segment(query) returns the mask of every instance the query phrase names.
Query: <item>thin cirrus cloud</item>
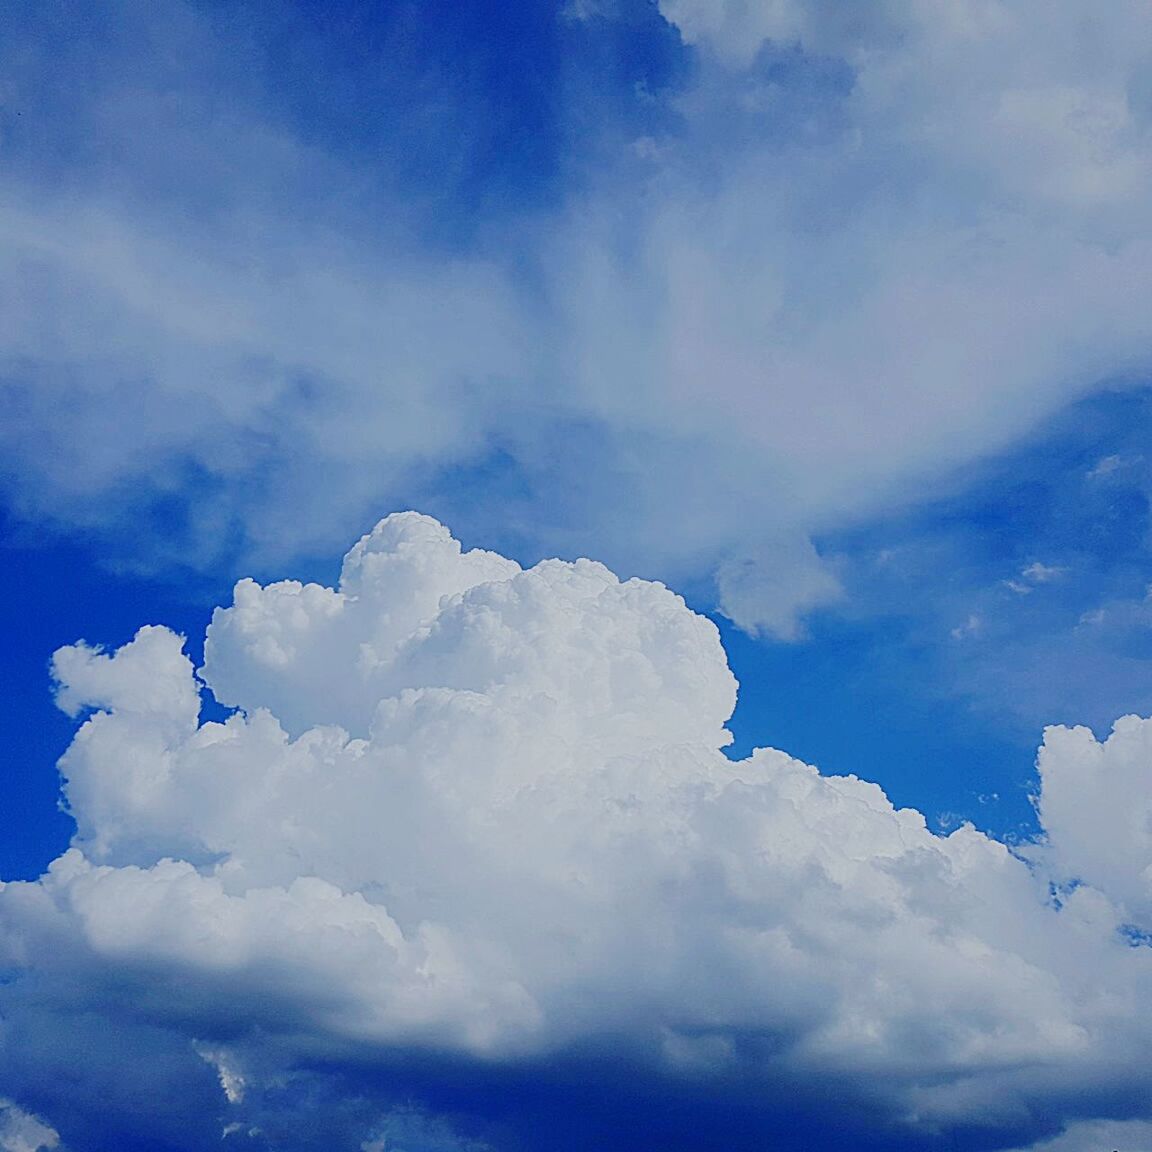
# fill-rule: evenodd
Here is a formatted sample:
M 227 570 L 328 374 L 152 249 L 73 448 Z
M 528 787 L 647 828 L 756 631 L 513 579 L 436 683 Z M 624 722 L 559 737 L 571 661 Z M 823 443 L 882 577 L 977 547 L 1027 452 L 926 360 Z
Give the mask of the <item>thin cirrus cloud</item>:
M 895 810 L 877 785 L 828 776 L 774 749 L 734 762 L 723 754 L 736 688 L 714 626 L 661 584 L 618 579 L 599 563 L 546 561 L 528 570 L 491 552 L 465 552 L 436 520 L 410 513 L 388 517 L 347 554 L 339 586 L 242 581 L 209 626 L 202 677 L 235 712 L 222 722 L 201 720 L 199 683 L 175 633 L 149 626 L 115 653 L 75 644 L 55 654 L 59 705 L 84 720 L 61 764 L 78 835 L 41 879 L 0 888 L 4 971 L 0 1072 L 13 1102 L 4 1123 L 41 1124 L 73 1150 L 175 1140 L 181 1147 L 217 1147 L 221 1135 L 251 1147 L 408 1147 L 628 1147 L 645 1134 L 668 1147 L 803 1147 L 852 1131 L 865 1148 L 1078 1148 L 1085 1133 L 1147 1133 L 1152 838 L 1140 798 L 1152 722 L 1128 717 L 1104 743 L 1084 729 L 1049 729 L 1042 752 L 1038 809 L 1047 837 L 1024 858 L 969 826 L 940 838 L 913 809 Z M 604 1082 L 595 1105 L 570 1085 Z
M 40 96 L 26 56 L 13 55 L 8 142 L 0 231 L 10 269 L 0 330 L 8 500 L 26 515 L 103 531 L 121 560 L 229 565 L 242 553 L 263 563 L 332 546 L 377 508 L 417 503 L 523 555 L 594 553 L 621 570 L 693 582 L 719 572 L 716 599 L 745 628 L 795 637 L 803 612 L 841 592 L 808 539 L 916 495 L 955 465 L 995 449 L 1074 396 L 1147 365 L 1149 289 L 1147 15 L 1144 5 L 882 4 L 859 10 L 815 2 L 756 6 L 671 0 L 659 6 L 583 3 L 493 35 L 475 60 L 441 28 L 368 26 L 359 40 L 363 115 L 333 52 L 297 60 L 260 4 L 228 23 L 210 6 L 122 6 L 96 23 L 107 61 L 69 41 L 59 63 L 85 101 Z M 529 76 L 513 94 L 476 76 Z M 132 532 L 144 512 L 162 518 L 164 533 Z M 56 143 L 50 127 L 75 115 L 82 127 Z M 179 33 L 181 53 L 143 51 Z M 512 97 L 535 115 L 507 125 Z M 339 35 L 313 20 L 316 42 Z

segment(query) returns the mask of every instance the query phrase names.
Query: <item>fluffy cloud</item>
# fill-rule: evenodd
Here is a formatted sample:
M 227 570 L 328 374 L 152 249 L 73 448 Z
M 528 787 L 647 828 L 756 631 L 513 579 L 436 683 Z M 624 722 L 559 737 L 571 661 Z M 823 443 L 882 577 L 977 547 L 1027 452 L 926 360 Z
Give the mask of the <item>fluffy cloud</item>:
M 890 1147 L 978 1130 L 985 1147 L 1052 1135 L 1054 1122 L 1130 1111 L 1146 1091 L 1152 955 L 1121 930 L 1147 913 L 1147 828 L 1107 838 L 1140 805 L 1143 722 L 1124 721 L 1103 752 L 1082 732 L 1050 731 L 1042 758 L 1041 816 L 1051 821 L 1047 857 L 1032 865 L 969 826 L 939 838 L 914 810 L 895 810 L 878 787 L 854 778 L 830 778 L 776 750 L 733 763 L 722 752 L 736 688 L 714 627 L 661 584 L 618 579 L 598 563 L 546 561 L 528 570 L 489 552 L 465 552 L 435 520 L 409 513 L 386 518 L 346 556 L 340 587 L 243 581 L 209 627 L 203 678 L 236 712 L 223 722 L 200 722 L 196 676 L 174 633 L 147 627 L 115 654 L 68 647 L 54 658 L 61 705 L 90 712 L 61 764 L 78 835 L 41 880 L 0 889 L 3 962 L 13 975 L 1 995 L 0 1070 L 14 1098 L 49 1115 L 71 1148 L 99 1146 L 89 1132 L 97 1089 L 86 1073 L 45 1088 L 52 1061 L 78 1060 L 91 1034 L 63 1023 L 74 1016 L 109 1022 L 95 1050 L 121 1036 L 134 1051 L 121 1072 L 137 1111 L 176 1114 L 210 1092 L 231 1135 L 265 1140 L 291 1081 L 306 1099 L 318 1074 L 351 1078 L 331 1116 L 364 1143 L 380 1137 L 380 1120 L 364 1113 L 364 1068 L 383 1065 L 393 1086 L 433 1059 L 451 1062 L 450 1080 L 504 1074 L 539 1080 L 564 1063 L 628 1066 L 639 1100 L 669 1090 L 739 1103 L 768 1123 L 788 1084 L 814 1116 L 836 1098 L 844 1130 L 866 1115 Z M 202 1103 L 198 1129 L 176 1141 L 186 1148 L 210 1143 Z M 1073 874 L 1083 883 L 1053 902 L 1049 884 Z M 311 1147 L 305 1127 L 284 1141 Z
M 595 553 L 620 570 L 692 581 L 719 570 L 723 606 L 748 627 L 796 635 L 797 614 L 837 593 L 808 538 L 916 493 L 950 467 L 1001 445 L 1072 395 L 1146 366 L 1150 341 L 1149 175 L 1148 6 L 927 0 L 851 7 L 819 1 L 666 0 L 657 11 L 625 3 L 570 6 L 553 47 L 584 76 L 549 75 L 541 152 L 560 151 L 559 171 L 519 173 L 518 192 L 545 187 L 543 206 L 483 187 L 452 201 L 461 150 L 510 109 L 471 103 L 457 91 L 460 75 L 485 74 L 473 61 L 420 59 L 421 90 L 367 88 L 383 144 L 362 149 L 286 111 L 274 21 L 222 25 L 176 1 L 118 6 L 103 27 L 106 67 L 62 44 L 59 59 L 84 107 L 39 89 L 32 48 L 6 59 L 12 105 L 81 125 L 95 147 L 46 157 L 34 130 L 15 124 L 8 147 L 16 158 L 0 187 L 0 240 L 9 268 L 0 333 L 9 501 L 28 516 L 106 526 L 142 506 L 165 513 L 166 560 L 210 564 L 237 548 L 267 558 L 332 545 L 372 508 L 420 500 L 483 539 L 503 533 L 526 555 Z M 604 111 L 610 77 L 590 60 L 660 58 L 672 82 L 628 76 L 626 112 Z M 412 150 L 395 137 L 415 120 L 436 166 L 434 190 L 399 179 Z M 364 73 L 408 76 L 405 38 L 389 25 L 377 30 L 388 57 Z M 136 559 L 151 546 L 119 533 L 118 549 Z M 610 46 L 593 51 L 570 30 L 583 26 Z M 640 37 L 645 52 L 620 50 L 624 35 Z M 177 36 L 180 53 L 144 51 Z M 436 102 L 421 94 L 439 68 Z M 352 82 L 320 71 L 317 85 Z
M 1038 762 L 1042 786 L 1038 801 L 1038 813 L 1048 833 L 1048 848 L 1067 880 L 1082 881 L 1107 894 L 1137 929 L 1152 934 L 1152 721 L 1130 716 L 1119 720 L 1106 740 L 1101 742 L 1085 727 L 1048 729 Z

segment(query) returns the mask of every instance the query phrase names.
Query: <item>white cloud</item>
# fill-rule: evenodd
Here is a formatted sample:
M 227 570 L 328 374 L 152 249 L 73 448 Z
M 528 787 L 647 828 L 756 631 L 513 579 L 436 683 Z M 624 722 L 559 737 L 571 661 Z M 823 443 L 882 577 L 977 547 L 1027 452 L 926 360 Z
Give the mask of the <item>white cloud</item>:
M 1014 1152 L 1106 1152 L 1111 1149 L 1120 1152 L 1152 1152 L 1152 1124 L 1145 1121 L 1088 1121 L 1072 1124 L 1059 1136 L 1030 1146 L 1027 1150 L 1018 1149 Z
M 197 1053 L 217 1071 L 221 1087 L 229 1104 L 243 1104 L 247 1085 L 245 1076 L 228 1050 L 196 1045 Z
M 739 560 L 730 557 L 721 562 L 715 575 L 720 611 L 745 631 L 754 634 L 762 630 L 784 640 L 795 640 L 803 633 L 802 616 L 809 608 L 836 600 L 841 593 L 840 585 L 807 538 L 780 539 Z
M 256 703 L 271 710 L 295 734 L 317 723 L 338 723 L 355 735 L 365 735 L 379 700 L 391 694 L 387 677 L 403 645 L 438 616 L 442 601 L 483 583 L 509 578 L 521 570 L 516 563 L 480 549 L 464 553 L 447 530 L 429 519 L 410 514 L 390 517 L 356 545 L 345 559 L 338 590 L 286 581 L 263 588 L 249 579 L 236 585 L 234 606 L 216 613 L 206 641 L 206 672 L 219 701 L 251 708 Z M 304 669 L 314 669 L 314 679 L 300 676 Z M 341 714 L 334 716 L 330 710 L 336 701 Z
M 806 11 L 813 7 L 800 0 L 767 0 L 763 3 L 748 3 L 743 0 L 664 0 L 660 7 L 667 19 L 678 27 L 686 40 L 693 43 L 704 42 L 728 63 L 741 68 L 750 65 L 764 42 L 769 39 L 788 41 L 795 39 L 806 25 Z
M 875 784 L 828 777 L 776 750 L 731 763 L 722 753 L 736 690 L 714 627 L 658 583 L 622 582 L 594 562 L 545 562 L 527 571 L 488 552 L 463 552 L 436 522 L 408 513 L 385 520 L 347 556 L 341 588 L 244 582 L 211 625 L 205 677 L 242 710 L 223 723 L 198 723 L 187 707 L 196 683 L 177 636 L 153 627 L 109 657 L 80 646 L 57 653 L 61 699 L 70 709 L 93 708 L 62 763 L 79 830 L 73 846 L 38 883 L 7 883 L 0 892 L 5 964 L 28 974 L 9 991 L 8 1008 L 47 1022 L 81 997 L 123 1029 L 148 1024 L 182 1036 L 202 1076 L 208 1059 L 234 1104 L 260 1080 L 245 1064 L 288 1067 L 302 1051 L 360 1059 L 412 1047 L 505 1066 L 613 1042 L 648 1077 L 811 1079 L 915 1129 L 1060 1118 L 1072 1081 L 1078 1114 L 1146 1098 L 1152 948 L 1129 946 L 1121 924 L 1147 915 L 1141 722 L 1125 721 L 1104 753 L 1084 733 L 1047 733 L 1040 804 L 1055 862 L 1030 866 L 970 826 L 939 838 L 913 810 L 895 810 Z M 1068 867 L 1085 883 L 1054 907 L 1047 886 Z M 0 1041 L 0 1064 L 22 1058 Z
M 0 326 L 0 363 L 6 411 L 3 451 L 36 485 L 17 485 L 11 498 L 24 514 L 95 525 L 125 509 L 124 481 L 135 485 L 131 497 L 187 498 L 188 468 L 204 485 L 202 510 L 192 512 L 192 533 L 167 560 L 213 563 L 233 520 L 245 517 L 251 545 L 268 554 L 330 542 L 324 522 L 360 514 L 359 502 L 394 490 L 407 472 L 431 458 L 445 464 L 472 456 L 485 433 L 484 407 L 495 379 L 524 382 L 532 371 L 506 273 L 483 260 L 435 262 L 418 255 L 362 251 L 288 219 L 267 222 L 278 249 L 274 257 L 237 235 L 235 220 L 199 231 L 165 220 L 147 221 L 109 200 L 47 197 L 29 205 L 29 192 L 0 185 L 0 251 L 12 273 L 4 284 L 6 307 Z M 247 183 L 228 189 L 241 202 L 254 191 Z M 258 502 L 266 512 L 263 530 L 250 515 Z M 518 385 L 511 383 L 499 395 L 511 403 Z
M 5 1152 L 44 1152 L 61 1147 L 58 1133 L 37 1117 L 24 1111 L 8 1100 L 0 1099 L 0 1148 Z
M 396 1109 L 375 1125 L 377 1136 L 361 1143 L 361 1152 L 465 1152 L 491 1152 L 488 1144 L 460 1138 L 442 1119 L 429 1116 L 413 1108 Z
M 751 570 L 758 554 L 920 493 L 950 467 L 993 450 L 1078 392 L 1147 367 L 1150 343 L 1149 134 L 1147 5 L 930 0 L 849 7 L 812 0 L 666 0 L 661 9 L 698 53 L 689 83 L 667 101 L 677 127 L 662 134 L 645 123 L 639 153 L 629 125 L 604 128 L 619 145 L 598 154 L 595 181 L 568 188 L 553 212 L 496 223 L 462 253 L 416 240 L 427 205 L 393 187 L 366 197 L 364 160 L 300 141 L 245 79 L 221 119 L 182 114 L 170 125 L 156 92 L 218 90 L 221 61 L 245 53 L 178 3 L 132 12 L 134 21 L 182 30 L 189 46 L 174 80 L 159 63 L 93 79 L 93 131 L 119 160 L 73 192 L 49 192 L 21 168 L 4 179 L 0 237 L 9 268 L 0 340 L 12 411 L 0 434 L 15 477 L 9 498 L 28 515 L 99 525 L 145 497 L 182 501 L 190 525 L 161 558 L 210 563 L 230 538 L 266 559 L 332 545 L 371 508 L 425 497 L 480 537 L 504 530 L 478 474 L 460 491 L 443 472 L 503 450 L 524 478 L 513 527 L 528 554 L 594 552 L 621 570 L 678 579 Z M 752 628 L 795 633 L 797 614 L 835 594 L 835 581 L 799 544 L 772 587 L 743 597 L 735 616 Z M 172 163 L 191 168 L 214 213 L 123 190 L 158 184 Z
M 1106 741 L 1099 742 L 1087 727 L 1048 729 L 1037 761 L 1042 785 L 1036 809 L 1048 834 L 1048 847 L 1053 865 L 1066 880 L 1080 880 L 1107 894 L 1137 928 L 1152 933 L 1152 721 L 1129 715 L 1117 721 Z
M 1036 584 L 1048 583 L 1059 578 L 1067 572 L 1066 568 L 1058 566 L 1049 566 L 1037 561 L 1032 563 L 1022 570 L 1021 575 L 1024 579 Z

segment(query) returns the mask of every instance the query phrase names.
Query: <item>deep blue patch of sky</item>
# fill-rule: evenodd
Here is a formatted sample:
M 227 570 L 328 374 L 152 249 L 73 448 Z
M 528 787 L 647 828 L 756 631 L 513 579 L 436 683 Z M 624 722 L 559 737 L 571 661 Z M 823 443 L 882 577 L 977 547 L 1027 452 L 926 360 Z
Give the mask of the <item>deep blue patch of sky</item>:
M 230 50 L 245 57 L 252 97 L 305 144 L 340 158 L 363 173 L 365 198 L 396 196 L 407 206 L 422 205 L 417 217 L 421 244 L 466 245 L 487 226 L 554 207 L 590 173 L 600 142 L 626 123 L 630 135 L 669 127 L 675 117 L 657 96 L 676 89 L 686 75 L 689 57 L 677 34 L 648 0 L 622 0 L 609 18 L 567 19 L 563 0 L 519 6 L 494 0 L 325 3 L 304 0 L 288 5 L 252 0 L 237 4 L 203 0 L 199 5 Z
M 850 601 L 856 614 L 884 614 L 902 630 L 902 644 L 928 645 L 937 652 L 931 682 L 941 696 L 964 696 L 984 717 L 1021 734 L 1047 723 L 1084 724 L 1106 731 L 1114 719 L 1130 710 L 1145 714 L 1152 708 L 1152 600 L 1152 556 L 1148 549 L 1152 462 L 1146 448 L 1152 424 L 1152 390 L 1132 388 L 1101 393 L 1068 407 L 1018 448 L 969 471 L 954 495 L 925 503 L 885 522 L 827 544 L 844 552 Z
M 728 755 L 741 758 L 758 746 L 778 747 L 832 775 L 854 775 L 880 784 L 896 806 L 921 810 L 933 831 L 948 832 L 964 820 L 1009 841 L 1031 837 L 1037 829 L 1031 802 L 1037 737 L 1021 738 L 989 727 L 963 700 L 941 698 L 925 688 L 933 674 L 934 653 L 911 647 L 899 626 L 885 620 L 850 623 L 830 617 L 816 625 L 808 642 L 797 645 L 754 640 L 718 618 L 730 664 L 740 682 L 739 702 L 730 727 L 735 738 Z

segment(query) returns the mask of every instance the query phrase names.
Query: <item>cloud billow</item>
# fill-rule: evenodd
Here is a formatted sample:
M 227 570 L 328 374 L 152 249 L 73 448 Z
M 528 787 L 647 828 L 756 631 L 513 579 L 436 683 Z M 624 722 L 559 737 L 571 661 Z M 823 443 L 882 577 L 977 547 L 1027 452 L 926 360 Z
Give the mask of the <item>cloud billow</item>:
M 504 1076 L 539 1085 L 624 1067 L 634 1088 L 628 1121 L 641 1131 L 673 1097 L 694 1101 L 694 1120 L 745 1110 L 748 1140 L 776 1131 L 782 1148 L 868 1121 L 873 1147 L 1022 1146 L 1073 1122 L 1136 1122 L 1145 1099 L 1152 950 L 1132 943 L 1150 930 L 1147 829 L 1110 851 L 1113 827 L 1143 786 L 1138 752 L 1150 722 L 1128 718 L 1105 746 L 1083 731 L 1051 730 L 1041 762 L 1046 840 L 1031 863 L 969 826 L 937 837 L 915 810 L 894 810 L 879 787 L 852 777 L 830 778 L 776 750 L 733 762 L 723 754 L 736 688 L 714 626 L 661 584 L 619 579 L 595 562 L 546 561 L 528 570 L 491 552 L 464 551 L 438 522 L 409 512 L 385 519 L 347 554 L 339 587 L 243 581 L 208 629 L 203 679 L 234 713 L 222 722 L 200 722 L 198 683 L 178 635 L 150 626 L 113 654 L 78 645 L 55 654 L 59 704 L 85 720 L 61 764 L 78 830 L 72 846 L 39 881 L 0 888 L 5 985 L 0 992 L 0 1082 L 19 1108 L 53 1126 L 69 1149 L 110 1146 L 143 1119 L 175 1147 L 209 1147 L 221 1134 L 256 1147 L 327 1147 L 292 1110 L 326 1099 L 331 1130 L 367 1146 L 391 1123 L 418 1147 L 501 1145 L 499 1133 L 479 1132 L 475 1092 L 450 1100 L 464 1127 L 403 1110 L 404 1088 L 443 1104 L 444 1086 Z M 500 1118 L 505 1136 L 543 1147 L 528 1107 Z M 1077 773 L 1086 756 L 1099 787 L 1095 805 L 1076 800 Z M 706 1127 L 667 1145 L 712 1147 Z

